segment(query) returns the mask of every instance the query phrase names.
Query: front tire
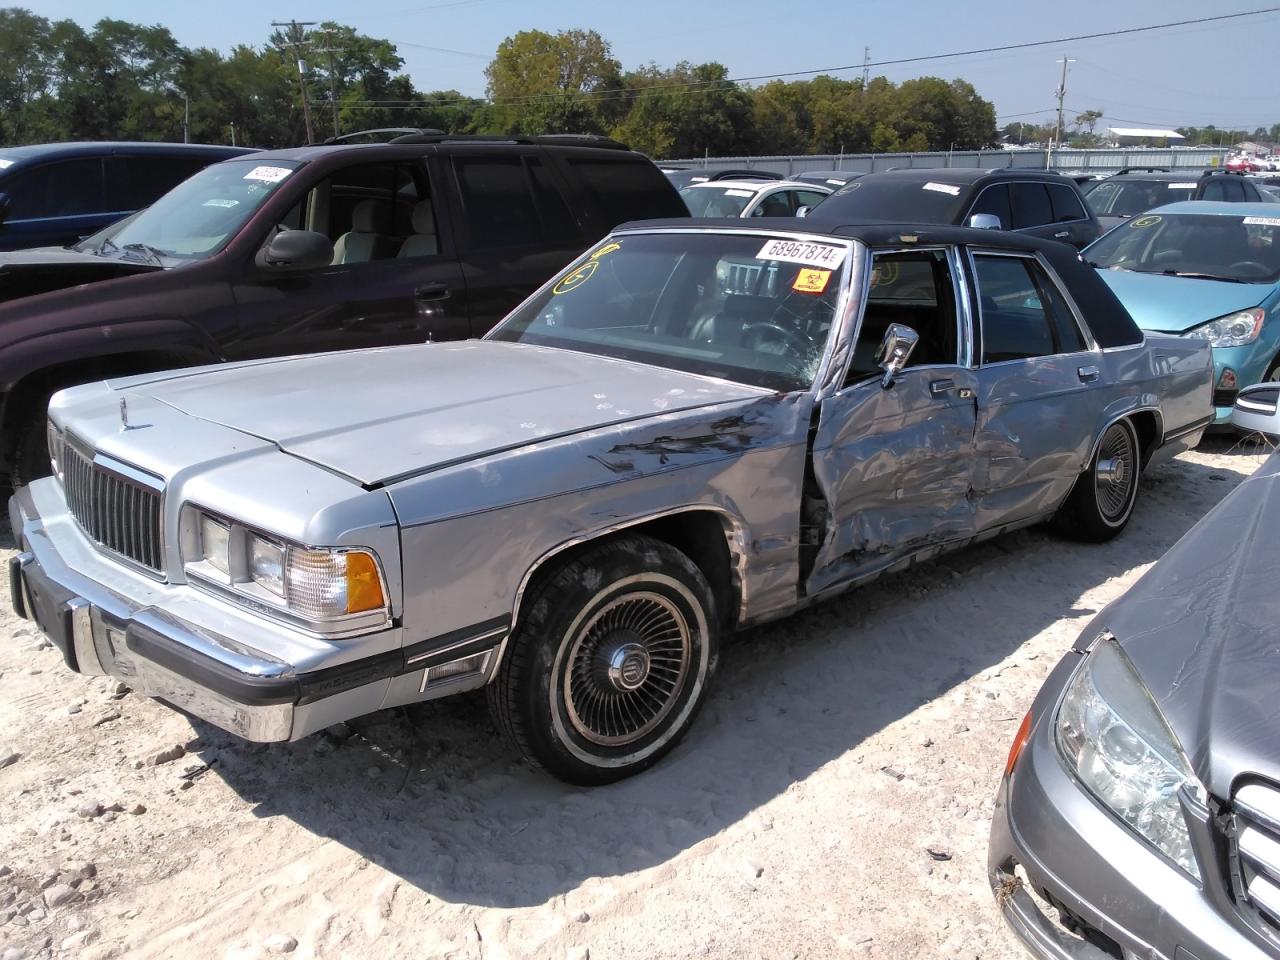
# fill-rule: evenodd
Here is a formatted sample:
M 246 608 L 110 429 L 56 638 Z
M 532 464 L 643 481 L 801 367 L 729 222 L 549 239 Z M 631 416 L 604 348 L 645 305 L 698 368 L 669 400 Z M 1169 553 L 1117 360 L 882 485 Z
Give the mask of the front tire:
M 645 536 L 630 536 L 593 546 L 542 579 L 529 595 L 487 698 L 496 724 L 524 757 L 562 780 L 582 786 L 614 782 L 646 769 L 672 749 L 691 725 L 701 705 L 716 664 L 718 625 L 714 597 L 704 575 L 688 557 L 668 544 Z
M 1141 471 L 1141 449 L 1136 432 L 1131 422 L 1125 418 L 1111 425 L 1104 432 L 1090 465 L 1080 475 L 1067 499 L 1054 518 L 1054 526 L 1063 536 L 1087 542 L 1105 542 L 1117 536 L 1129 522 L 1136 501 Z

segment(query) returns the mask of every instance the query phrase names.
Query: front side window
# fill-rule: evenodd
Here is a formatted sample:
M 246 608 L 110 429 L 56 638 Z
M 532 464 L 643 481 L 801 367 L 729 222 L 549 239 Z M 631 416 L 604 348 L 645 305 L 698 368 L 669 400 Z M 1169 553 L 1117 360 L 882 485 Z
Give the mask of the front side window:
M 1009 188 L 1007 184 L 996 184 L 985 188 L 979 195 L 970 211 L 970 216 L 977 214 L 986 214 L 996 216 L 999 220 L 1002 229 L 1010 229 L 1012 225 L 1012 210 L 1009 197 Z
M 1047 279 L 1037 275 L 1039 268 L 1033 259 L 1017 256 L 979 255 L 973 257 L 981 318 L 982 364 L 987 364 L 1045 356 L 1065 351 L 1058 348 L 1052 315 L 1053 306 L 1045 292 Z
M 492 331 L 487 339 L 535 344 L 635 361 L 778 390 L 800 390 L 812 386 L 831 334 L 852 251 L 851 245 L 828 239 L 675 232 L 608 237 L 588 258 L 569 269 Z
M 950 267 L 944 250 L 926 250 L 904 253 L 875 254 L 870 284 L 860 324 L 858 337 L 846 384 L 881 375 L 875 359 L 882 338 L 891 323 L 907 325 L 918 334 L 919 340 L 909 359 L 908 367 L 953 364 L 960 360 L 956 307 Z
M 1105 235 L 1086 249 L 1084 255 L 1091 265 L 1100 268 L 1244 283 L 1273 283 L 1280 279 L 1280 217 L 1260 217 L 1201 214 L 1154 214 L 1140 215 Z

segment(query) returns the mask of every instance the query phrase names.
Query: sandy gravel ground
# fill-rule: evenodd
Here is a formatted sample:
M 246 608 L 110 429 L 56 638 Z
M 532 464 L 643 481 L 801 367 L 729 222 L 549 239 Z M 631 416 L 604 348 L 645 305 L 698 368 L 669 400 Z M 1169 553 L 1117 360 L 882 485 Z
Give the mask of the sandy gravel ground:
M 568 958 L 926 958 L 1010 960 L 1023 956 L 996 912 L 984 877 L 989 815 L 1008 744 L 1038 685 L 1090 617 L 1137 579 L 1177 538 L 1262 461 L 1261 451 L 1217 440 L 1150 473 L 1128 532 L 1108 546 L 1080 546 L 1035 529 L 955 554 L 727 644 L 711 700 L 685 743 L 654 771 L 620 785 L 589 791 L 567 788 L 519 765 L 491 730 L 481 697 L 460 698 L 365 718 L 346 731 L 281 746 L 253 747 L 102 680 L 72 676 L 25 622 L 0 614 L 0 765 L 0 826 L 0 957 L 31 957 Z

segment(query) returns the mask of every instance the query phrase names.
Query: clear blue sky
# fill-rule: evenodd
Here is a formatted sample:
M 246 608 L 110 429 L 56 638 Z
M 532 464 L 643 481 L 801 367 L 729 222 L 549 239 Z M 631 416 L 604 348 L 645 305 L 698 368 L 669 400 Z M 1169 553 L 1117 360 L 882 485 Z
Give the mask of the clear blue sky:
M 736 0 L 731 4 L 677 0 L 541 0 L 362 0 L 278 0 L 272 3 L 230 0 L 201 3 L 184 0 L 30 0 L 21 4 L 49 18 L 71 18 L 88 27 L 103 16 L 164 25 L 185 45 L 228 49 L 237 43 L 264 44 L 273 19 L 334 20 L 396 42 L 418 90 L 455 88 L 470 96 L 484 94 L 484 68 L 501 39 L 523 29 L 596 29 L 609 41 L 625 70 L 651 61 L 666 66 L 681 60 L 722 62 L 735 78 L 860 63 L 867 45 L 875 61 L 1077 35 L 1266 7 L 1266 0 L 1143 0 L 1139 2 L 967 0 L 819 0 Z M 1250 129 L 1280 122 L 1280 12 L 1252 18 L 1039 48 L 872 69 L 896 81 L 922 75 L 965 78 L 995 104 L 1001 123 L 1048 120 L 1055 101 L 1060 56 L 1072 56 L 1066 102 L 1068 117 L 1087 109 L 1103 109 L 1106 125 L 1216 125 Z

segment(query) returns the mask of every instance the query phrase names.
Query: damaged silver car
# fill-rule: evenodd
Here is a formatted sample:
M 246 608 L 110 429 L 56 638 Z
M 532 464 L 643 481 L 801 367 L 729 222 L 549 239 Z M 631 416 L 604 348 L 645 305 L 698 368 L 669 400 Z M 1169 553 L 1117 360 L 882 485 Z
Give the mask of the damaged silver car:
M 1202 343 L 1142 334 L 1096 275 L 1067 247 L 1009 234 L 948 228 L 842 227 L 763 219 L 747 228 L 740 222 L 648 222 L 617 230 L 533 295 L 483 340 L 229 364 L 105 382 L 59 392 L 49 407 L 53 475 L 18 491 L 9 510 L 22 549 L 10 568 L 14 605 L 54 639 L 73 671 L 109 675 L 253 741 L 290 740 L 367 712 L 486 686 L 495 720 L 519 751 L 561 779 L 587 784 L 613 781 L 650 766 L 680 739 L 706 697 L 722 636 L 988 535 L 1054 518 L 1063 531 L 1089 541 L 1111 538 L 1129 521 L 1144 467 L 1195 444 L 1210 418 L 1210 352 Z

